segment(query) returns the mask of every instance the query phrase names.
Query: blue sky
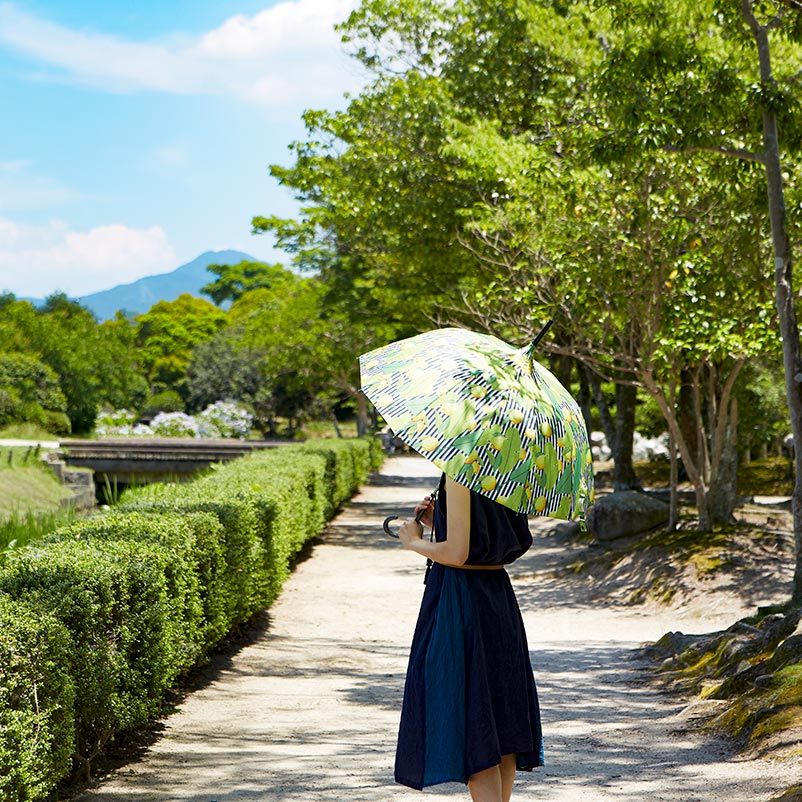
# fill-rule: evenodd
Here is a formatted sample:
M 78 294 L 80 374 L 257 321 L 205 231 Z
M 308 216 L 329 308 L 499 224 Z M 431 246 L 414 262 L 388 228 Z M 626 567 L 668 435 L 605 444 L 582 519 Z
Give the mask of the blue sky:
M 269 176 L 268 165 L 290 163 L 289 143 L 304 136 L 300 113 L 307 108 L 342 107 L 344 92 L 357 92 L 365 78 L 357 63 L 344 52 L 332 24 L 345 18 L 357 0 L 160 0 L 117 1 L 105 0 L 0 0 L 0 101 L 4 122 L 0 129 L 0 290 L 41 297 L 59 289 L 76 296 L 172 269 L 207 250 L 237 248 L 269 262 L 283 259 L 270 238 L 250 234 L 250 219 L 255 214 L 293 215 L 296 207 L 291 195 Z

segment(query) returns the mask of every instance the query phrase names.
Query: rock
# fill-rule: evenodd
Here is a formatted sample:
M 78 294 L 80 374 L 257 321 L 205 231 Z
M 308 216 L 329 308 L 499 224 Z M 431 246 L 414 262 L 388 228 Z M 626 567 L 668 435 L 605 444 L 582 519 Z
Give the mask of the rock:
M 762 633 L 762 647 L 768 648 L 784 639 L 797 635 L 802 636 L 802 629 L 799 625 L 801 612 L 797 607 L 785 614 L 775 614 L 766 616 L 758 625 Z
M 760 641 L 752 637 L 741 635 L 733 637 L 718 653 L 718 663 L 724 671 L 729 671 L 736 665 L 735 673 L 741 672 L 744 668 L 748 668 L 750 664 L 745 666 L 740 665 L 749 658 L 760 651 Z
M 636 652 L 637 656 L 643 658 L 653 661 L 660 660 L 672 660 L 686 649 L 690 642 L 692 642 L 695 636 L 689 636 L 679 631 L 670 631 L 663 635 L 657 642 L 644 646 Z
M 802 635 L 793 635 L 782 642 L 777 648 L 770 662 L 778 667 L 791 663 L 802 662 Z
M 638 432 L 635 432 L 633 438 L 633 460 L 639 461 L 652 459 L 656 457 L 665 459 L 669 459 L 668 442 L 668 435 L 662 435 L 658 437 L 652 438 L 645 437 Z
M 636 534 L 653 528 L 668 521 L 669 509 L 668 505 L 644 493 L 633 491 L 619 491 L 602 497 L 590 509 L 586 517 L 586 523 L 589 531 L 600 541 L 607 541 Z
M 761 630 L 754 626 L 742 620 L 739 620 L 729 627 L 726 631 L 734 634 L 754 635 L 761 636 Z
M 774 683 L 774 676 L 771 674 L 762 674 L 762 675 L 755 677 L 753 681 L 753 686 L 766 689 L 771 687 Z
M 796 786 L 793 788 L 789 789 L 780 795 L 772 797 L 768 802 L 802 802 L 802 786 Z
M 575 537 L 581 533 L 581 523 L 578 521 L 561 521 L 548 530 L 546 535 L 551 536 L 571 538 Z
M 590 442 L 593 459 L 599 461 L 605 461 L 610 459 L 611 455 L 611 450 L 608 444 L 606 436 L 603 432 L 595 431 L 590 432 Z

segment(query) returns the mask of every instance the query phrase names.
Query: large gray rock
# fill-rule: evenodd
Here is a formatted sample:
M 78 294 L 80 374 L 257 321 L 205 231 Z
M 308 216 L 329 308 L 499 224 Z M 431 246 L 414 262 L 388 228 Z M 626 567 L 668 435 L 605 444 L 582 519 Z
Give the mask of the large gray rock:
M 669 505 L 644 493 L 635 491 L 620 491 L 604 496 L 596 501 L 587 513 L 586 522 L 588 529 L 598 540 L 607 541 L 636 534 L 653 528 L 668 521 L 669 513 Z

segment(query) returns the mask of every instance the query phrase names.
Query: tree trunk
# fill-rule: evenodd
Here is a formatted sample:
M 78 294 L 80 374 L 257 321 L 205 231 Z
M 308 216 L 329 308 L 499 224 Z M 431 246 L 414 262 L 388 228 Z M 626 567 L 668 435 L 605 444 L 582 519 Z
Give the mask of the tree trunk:
M 601 426 L 611 450 L 612 450 L 616 436 L 616 429 L 615 424 L 605 397 L 601 387 L 601 380 L 598 374 L 586 365 L 581 364 L 580 370 L 585 377 L 590 388 L 594 403 L 595 403 L 599 413 Z
M 589 437 L 592 429 L 592 414 L 591 409 L 592 399 L 591 392 L 586 370 L 581 362 L 577 362 L 578 371 L 580 384 L 578 401 Z
M 366 435 L 369 429 L 368 424 L 368 414 L 367 397 L 360 391 L 356 391 L 357 407 L 357 436 L 360 437 Z
M 569 356 L 561 354 L 552 354 L 549 359 L 551 371 L 563 386 L 570 391 L 570 384 L 575 360 Z
M 669 518 L 666 530 L 668 532 L 673 532 L 676 528 L 679 521 L 678 498 L 678 461 L 676 440 L 670 428 L 669 430 L 669 448 L 670 466 L 669 489 Z M 674 409 L 675 406 L 676 390 L 673 384 L 670 389 L 669 406 Z
M 638 479 L 634 469 L 633 460 L 633 440 L 635 424 L 635 413 L 637 390 L 635 386 L 627 384 L 616 384 L 616 402 L 615 437 L 612 447 L 614 466 L 614 490 L 642 490 L 642 485 Z
M 724 438 L 714 474 L 711 479 L 708 495 L 711 518 L 714 523 L 731 523 L 734 519 L 734 512 L 737 502 L 737 472 L 738 464 L 737 441 L 737 399 L 731 398 L 730 409 L 724 433 Z
M 697 505 L 698 523 L 698 530 L 703 533 L 712 531 L 711 523 L 704 479 L 697 467 L 694 456 L 690 451 L 680 429 L 675 409 L 669 405 L 664 393 L 658 386 L 651 372 L 645 371 L 640 374 L 645 388 L 655 400 L 662 412 L 669 427 L 669 431 L 675 441 L 695 492 Z
M 677 413 L 679 425 L 683 436 L 687 443 L 689 449 L 692 454 L 698 453 L 698 424 L 695 407 L 692 371 L 686 368 L 680 371 L 680 385 L 677 397 Z
M 795 478 L 792 503 L 796 558 L 792 596 L 792 604 L 802 605 L 802 359 L 792 280 L 792 254 L 786 226 L 786 216 L 776 112 L 764 101 L 762 110 L 764 161 L 766 171 L 768 202 L 775 270 L 775 297 L 782 340 L 786 393 L 794 444 Z M 754 36 L 759 56 L 761 87 L 768 96 L 775 87 L 771 64 L 768 28 L 760 24 L 755 17 L 751 0 L 741 0 L 742 13 Z
M 710 480 L 708 484 L 708 497 L 712 520 L 721 523 L 730 523 L 733 519 L 733 513 L 737 500 L 737 400 L 733 395 L 734 385 L 746 360 L 742 359 L 735 362 L 722 388 L 717 379 L 717 372 L 714 365 L 709 365 L 710 382 L 709 387 L 709 419 L 712 435 L 710 466 Z

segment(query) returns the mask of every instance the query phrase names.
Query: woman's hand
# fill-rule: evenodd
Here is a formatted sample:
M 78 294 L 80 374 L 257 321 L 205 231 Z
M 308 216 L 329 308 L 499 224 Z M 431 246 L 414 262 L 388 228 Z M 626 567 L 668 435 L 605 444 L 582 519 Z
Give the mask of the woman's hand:
M 407 518 L 398 530 L 398 536 L 400 541 L 405 548 L 414 550 L 414 545 L 422 541 L 423 527 L 413 518 Z
M 416 506 L 414 510 L 414 515 L 421 523 L 427 527 L 432 528 L 433 524 L 434 504 L 430 496 L 426 496 L 423 501 Z

